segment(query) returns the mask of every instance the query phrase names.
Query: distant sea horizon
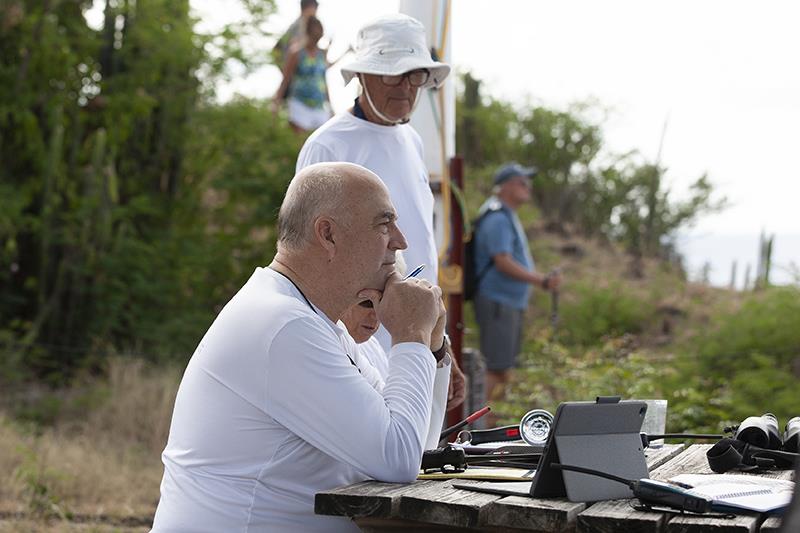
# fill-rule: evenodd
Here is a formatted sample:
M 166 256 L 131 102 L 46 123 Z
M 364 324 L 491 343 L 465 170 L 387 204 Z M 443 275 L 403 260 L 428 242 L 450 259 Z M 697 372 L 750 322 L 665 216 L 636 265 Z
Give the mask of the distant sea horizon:
M 708 280 L 712 286 L 728 287 L 731 281 L 732 265 L 736 261 L 736 271 L 735 288 L 743 289 L 747 267 L 750 266 L 750 285 L 752 286 L 758 266 L 760 233 L 689 233 L 679 235 L 677 242 L 678 251 L 683 257 L 689 279 L 693 281 L 702 281 L 704 264 L 709 264 Z M 775 285 L 800 284 L 800 233 L 774 233 L 772 265 L 770 272 L 770 282 Z

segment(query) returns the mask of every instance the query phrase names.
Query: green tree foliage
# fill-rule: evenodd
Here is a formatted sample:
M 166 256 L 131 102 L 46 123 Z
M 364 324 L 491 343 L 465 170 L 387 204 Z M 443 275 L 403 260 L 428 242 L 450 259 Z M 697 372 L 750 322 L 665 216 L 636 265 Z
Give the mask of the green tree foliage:
M 200 35 L 194 31 L 187 0 L 106 0 L 103 29 L 94 31 L 82 15 L 92 2 L 34 2 L 9 0 L 0 13 L 0 193 L 0 348 L 6 355 L 1 369 L 7 375 L 20 368 L 57 379 L 113 349 L 187 357 L 216 311 L 248 274 L 257 257 L 262 262 L 274 245 L 269 228 L 293 168 L 299 141 L 263 107 L 243 100 L 219 107 L 206 102 L 198 75 L 211 79 L 232 59 L 245 60 L 235 32 L 257 27 L 274 8 L 272 1 L 242 2 L 253 15 L 245 25 L 227 26 L 215 34 Z
M 636 153 L 613 155 L 604 150 L 601 120 L 604 111 L 596 105 L 578 103 L 563 111 L 536 106 L 515 107 L 507 103 L 480 94 L 480 82 L 467 73 L 462 76 L 463 92 L 457 102 L 457 152 L 464 154 L 470 188 L 488 193 L 491 173 L 502 163 L 511 160 L 535 165 L 539 170 L 533 191 L 537 206 L 546 219 L 562 228 L 573 227 L 587 236 L 602 237 L 622 243 L 635 255 L 655 256 L 671 249 L 671 240 L 677 230 L 695 221 L 699 215 L 724 208 L 724 201 L 712 199 L 712 187 L 706 175 L 693 182 L 688 200 L 675 201 L 664 181 L 665 170 L 656 164 L 646 162 Z
M 712 199 L 712 186 L 706 174 L 691 184 L 689 200 L 675 201 L 670 198 L 671 191 L 663 185 L 664 169 L 648 163 L 638 165 L 627 165 L 622 168 L 613 167 L 604 169 L 604 174 L 593 180 L 590 186 L 607 209 L 608 234 L 626 245 L 629 250 L 640 255 L 655 256 L 672 247 L 675 231 L 696 221 L 699 216 L 725 208 L 725 201 Z M 596 217 L 589 215 L 585 223 Z
M 514 158 L 518 143 L 512 129 L 517 119 L 516 113 L 512 106 L 498 100 L 482 97 L 480 93 L 480 81 L 473 78 L 470 73 L 462 75 L 463 89 L 456 102 L 456 140 L 457 152 L 463 155 L 466 164 L 473 169 L 480 168 L 498 161 Z
M 772 411 L 783 421 L 798 414 L 797 380 L 800 376 L 800 296 L 796 287 L 740 295 L 743 305 L 709 315 L 704 303 L 681 303 L 681 313 L 668 320 L 685 337 L 674 343 L 664 329 L 666 319 L 660 306 L 666 296 L 680 295 L 686 288 L 675 274 L 658 279 L 650 267 L 650 279 L 632 284 L 628 278 L 604 270 L 602 280 L 570 277 L 562 297 L 557 336 L 553 335 L 543 301 L 534 310 L 520 357 L 522 364 L 507 405 L 492 406 L 511 423 L 532 407 L 555 408 L 560 401 L 592 398 L 599 394 L 667 398 L 670 403 L 669 427 L 674 431 L 693 430 L 720 432 L 723 426 L 737 423 L 747 416 Z M 602 126 L 603 111 L 595 104 L 574 105 L 563 111 L 528 105 L 519 107 L 480 94 L 481 83 L 468 74 L 462 77 L 464 89 L 457 102 L 457 151 L 465 156 L 467 192 L 478 191 L 477 197 L 467 198 L 469 207 L 474 210 L 490 191 L 492 174 L 498 166 L 509 159 L 535 165 L 541 170 L 534 183 L 535 204 L 547 225 L 620 244 L 636 259 L 670 256 L 676 231 L 694 222 L 701 215 L 724 208 L 725 201 L 716 199 L 707 175 L 695 178 L 687 193 L 678 198 L 668 185 L 667 169 L 635 152 L 610 155 L 604 145 Z M 541 264 L 549 264 L 545 249 L 536 254 Z

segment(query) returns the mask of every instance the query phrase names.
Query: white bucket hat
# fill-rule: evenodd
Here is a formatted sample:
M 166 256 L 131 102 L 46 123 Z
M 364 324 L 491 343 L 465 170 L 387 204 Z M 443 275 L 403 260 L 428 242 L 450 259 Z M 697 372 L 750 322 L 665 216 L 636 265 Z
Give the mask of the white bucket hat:
M 420 88 L 439 87 L 450 72 L 450 66 L 433 60 L 426 44 L 425 27 L 417 20 L 404 14 L 393 14 L 380 17 L 368 23 L 358 31 L 355 51 L 356 59 L 342 67 L 341 72 L 346 86 L 357 73 L 380 75 L 398 75 L 419 69 L 428 69 L 430 73 L 429 80 Z

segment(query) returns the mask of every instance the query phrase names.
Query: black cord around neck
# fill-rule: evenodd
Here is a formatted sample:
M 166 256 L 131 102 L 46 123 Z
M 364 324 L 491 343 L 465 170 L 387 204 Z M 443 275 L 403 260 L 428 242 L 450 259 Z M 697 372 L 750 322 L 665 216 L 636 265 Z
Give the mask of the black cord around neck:
M 303 299 L 308 305 L 315 314 L 319 315 L 319 314 L 313 305 L 296 283 L 289 277 L 285 274 L 275 269 L 270 266 L 269 268 L 289 281 L 295 288 L 299 292 Z M 345 353 L 348 358 L 353 366 L 357 369 L 359 373 L 362 373 L 361 370 L 350 355 L 350 354 L 345 351 Z
M 289 277 L 285 274 L 275 269 L 270 266 L 269 268 L 275 272 L 282 276 L 290 282 L 295 288 L 299 292 L 303 299 L 315 314 L 318 314 L 314 306 L 295 282 Z

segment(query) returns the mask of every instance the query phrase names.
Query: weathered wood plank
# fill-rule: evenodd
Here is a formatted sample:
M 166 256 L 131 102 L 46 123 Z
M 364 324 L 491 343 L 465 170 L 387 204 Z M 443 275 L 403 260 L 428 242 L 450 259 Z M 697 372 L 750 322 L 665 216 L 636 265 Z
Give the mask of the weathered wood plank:
M 490 526 L 506 528 L 518 528 L 530 531 L 545 532 L 567 532 L 574 531 L 578 514 L 586 508 L 586 504 L 570 502 L 563 498 L 553 499 L 536 499 L 517 496 L 508 496 L 498 501 L 492 502 L 485 511 L 485 523 Z
M 755 533 L 758 529 L 759 518 L 757 514 L 755 515 L 737 515 L 726 518 L 710 518 L 699 516 L 676 516 L 667 523 L 666 533 Z
M 665 514 L 661 513 L 636 511 L 631 504 L 632 500 L 614 500 L 595 503 L 577 516 L 577 531 L 583 533 L 613 533 L 622 532 L 641 533 L 662 532 L 666 520 Z
M 593 505 L 569 502 L 564 499 L 533 499 L 513 496 L 503 497 L 452 488 L 452 481 L 420 481 L 410 484 L 394 484 L 369 481 L 316 494 L 315 513 L 352 517 L 364 531 L 412 531 L 416 533 L 471 530 L 486 532 L 513 531 L 573 531 L 610 533 L 619 531 L 630 532 L 685 533 L 712 531 L 717 532 L 757 532 L 761 520 L 758 516 L 741 515 L 728 519 L 676 515 L 635 511 L 628 500 L 600 502 Z M 646 459 L 653 479 L 666 480 L 680 473 L 710 473 L 705 454 L 710 445 L 694 445 L 682 452 L 682 445 L 666 445 L 661 448 L 646 449 Z M 774 533 L 779 529 L 780 518 L 772 517 L 763 522 L 761 529 L 764 533 Z M 793 479 L 792 471 L 771 471 L 762 476 Z
M 773 516 L 766 519 L 762 524 L 759 531 L 762 533 L 777 533 L 780 529 L 781 524 L 782 522 L 781 517 Z
M 356 517 L 389 517 L 395 515 L 399 502 L 399 495 L 409 489 L 409 485 L 405 484 L 365 481 L 363 482 L 318 493 L 315 497 L 315 514 Z
M 442 533 L 446 532 L 453 533 L 476 531 L 475 529 L 456 528 L 449 526 L 427 524 L 422 522 L 393 519 L 362 518 L 355 520 L 356 524 L 363 533 L 405 533 L 409 532 L 420 533 Z
M 711 445 L 700 444 L 690 446 L 684 451 L 658 467 L 651 471 L 651 478 L 665 481 L 669 478 L 684 473 L 695 473 L 700 474 L 713 473 L 708 466 L 706 454 Z
M 415 484 L 412 488 L 401 495 L 398 516 L 402 519 L 419 521 L 434 524 L 457 527 L 476 527 L 483 523 L 482 519 L 489 504 L 500 499 L 500 496 L 452 488 L 452 481 L 423 481 Z
M 474 533 L 478 532 L 483 533 L 530 533 L 530 530 L 526 529 L 501 528 L 489 526 L 473 528 L 465 528 L 442 525 L 435 525 L 416 521 L 384 519 L 364 518 L 354 520 L 362 533 L 406 533 L 410 532 L 417 533 Z
M 684 451 L 685 446 L 682 444 L 666 444 L 657 448 L 645 448 L 645 457 L 648 468 L 651 471 L 664 464 Z

